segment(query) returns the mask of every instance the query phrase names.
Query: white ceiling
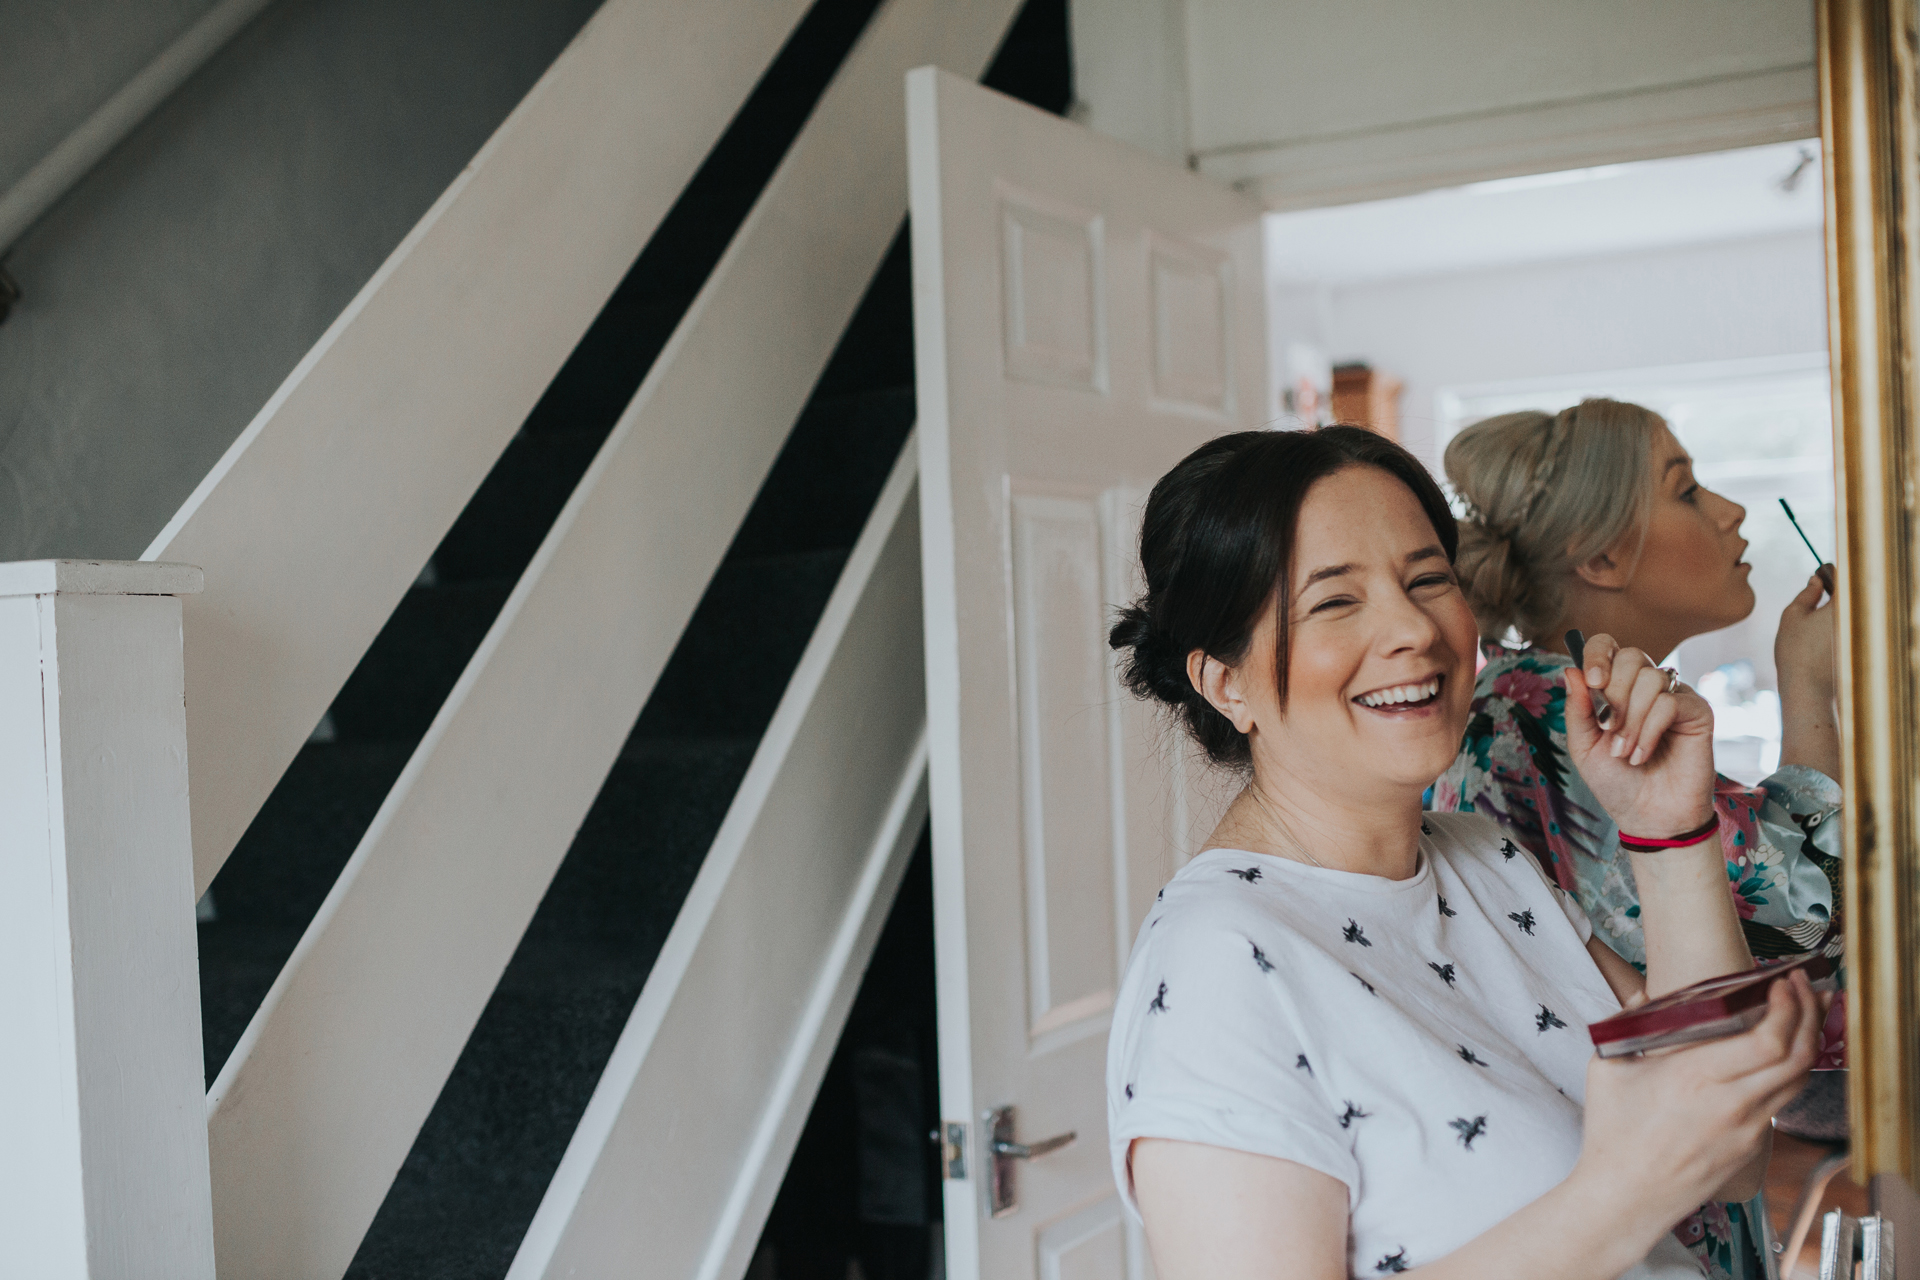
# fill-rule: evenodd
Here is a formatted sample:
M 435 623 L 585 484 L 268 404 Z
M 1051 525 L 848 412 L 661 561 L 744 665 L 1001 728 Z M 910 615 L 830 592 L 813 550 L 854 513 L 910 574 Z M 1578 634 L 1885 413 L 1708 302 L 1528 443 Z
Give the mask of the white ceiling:
M 1179 0 L 1069 0 L 1075 64 L 1076 120 L 1244 190 L 1275 211 L 1371 200 L 1486 179 L 1772 144 L 1818 134 L 1813 0 Z
M 1816 141 L 1772 145 L 1476 183 L 1397 198 L 1267 215 L 1268 272 L 1274 281 L 1332 285 L 1421 276 L 1671 246 L 1739 239 L 1821 227 L 1824 212 Z M 1798 168 L 1790 188 L 1785 179 Z

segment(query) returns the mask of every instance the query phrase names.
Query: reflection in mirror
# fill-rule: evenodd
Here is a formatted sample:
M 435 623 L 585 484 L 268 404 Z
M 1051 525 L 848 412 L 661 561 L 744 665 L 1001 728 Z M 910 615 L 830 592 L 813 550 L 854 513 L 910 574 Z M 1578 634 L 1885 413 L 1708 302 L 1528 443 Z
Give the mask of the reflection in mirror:
M 1781 725 L 1772 640 L 1782 609 L 1816 567 L 1778 506 L 1785 496 L 1828 560 L 1836 549 L 1818 142 L 1811 140 L 1477 183 L 1390 200 L 1269 215 L 1266 232 L 1280 413 L 1312 421 L 1330 417 L 1316 385 L 1331 367 L 1363 363 L 1403 380 L 1397 434 L 1437 472 L 1447 440 L 1474 421 L 1527 408 L 1556 412 L 1592 395 L 1640 403 L 1660 413 L 1695 460 L 1699 482 L 1743 505 L 1756 605 L 1744 622 L 1682 644 L 1673 664 L 1716 705 L 1716 762 L 1727 777 L 1754 784 L 1780 764 Z
M 1439 476 L 1446 444 L 1474 422 L 1530 409 L 1554 414 L 1592 396 L 1627 401 L 1657 412 L 1692 458 L 1697 481 L 1741 506 L 1754 606 L 1742 621 L 1683 641 L 1668 660 L 1715 705 L 1715 765 L 1732 780 L 1752 787 L 1782 765 L 1782 708 L 1773 645 L 1783 611 L 1817 567 L 1778 503 L 1787 498 L 1824 560 L 1837 558 L 1820 144 L 1808 139 L 1710 154 L 1602 166 L 1479 183 L 1364 204 L 1270 214 L 1266 225 L 1277 418 L 1306 425 L 1349 416 L 1328 403 L 1335 370 L 1363 365 L 1402 387 L 1390 429 Z M 1800 1218 L 1836 1204 L 1865 1211 L 1865 1190 L 1834 1172 L 1847 1136 L 1843 1077 L 1830 1073 L 1782 1115 L 1763 1213 L 1783 1241 Z M 1817 946 L 1827 909 L 1787 910 L 1777 883 L 1745 900 L 1756 954 L 1784 954 L 1776 929 Z M 1630 949 L 1637 908 L 1581 881 L 1590 916 Z M 1819 868 L 1805 867 L 1824 894 L 1838 824 L 1826 829 Z M 1753 847 L 1800 846 L 1790 817 Z M 1469 798 L 1454 778 L 1443 778 L 1436 800 Z M 1787 854 L 1766 853 L 1768 868 L 1784 866 Z M 1787 1256 L 1782 1275 L 1800 1275 Z
M 1731 627 L 1689 640 L 1678 648 L 1672 663 L 1715 707 L 1715 759 L 1720 772 L 1748 784 L 1757 783 L 1780 764 L 1781 718 L 1772 640 L 1781 612 L 1817 567 L 1778 503 L 1784 496 L 1828 563 L 1834 556 L 1834 506 L 1829 378 L 1825 353 L 1806 356 L 1767 357 L 1530 383 L 1519 388 L 1494 384 L 1442 390 L 1436 412 L 1441 441 L 1479 419 L 1527 408 L 1556 412 L 1590 396 L 1607 396 L 1646 406 L 1661 414 L 1692 457 L 1697 481 L 1743 506 L 1755 608 L 1747 619 Z

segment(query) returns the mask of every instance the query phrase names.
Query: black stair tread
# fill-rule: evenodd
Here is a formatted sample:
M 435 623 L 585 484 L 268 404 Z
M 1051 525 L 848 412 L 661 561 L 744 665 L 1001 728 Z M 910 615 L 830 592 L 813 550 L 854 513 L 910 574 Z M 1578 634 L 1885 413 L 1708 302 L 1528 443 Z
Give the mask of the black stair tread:
M 485 581 L 410 587 L 342 689 L 329 713 L 340 741 L 416 741 L 423 735 L 511 593 L 511 582 Z
M 495 1027 L 486 1037 L 485 1070 L 459 1069 L 440 1094 L 450 1113 L 481 1119 L 482 1125 L 455 1133 L 434 1116 L 396 1177 L 346 1276 L 350 1280 L 468 1280 L 505 1275 L 583 1111 L 567 1082 L 586 1077 L 588 1096 L 608 1053 L 600 1028 L 623 1025 L 632 1004 L 624 985 L 604 985 L 587 979 L 560 993 L 497 993 L 488 1009 Z
M 583 428 L 537 433 L 522 431 L 510 443 L 434 553 L 433 564 L 437 581 L 442 584 L 518 579 L 605 440 L 606 432 Z
M 632 273 L 609 299 L 527 419 L 522 431 L 534 435 L 586 429 L 603 438 L 624 410 L 644 376 L 691 303 L 699 284 L 659 280 L 657 271 Z
M 632 740 L 613 766 L 501 982 L 501 989 L 566 986 L 581 968 L 605 963 L 644 980 L 759 744 L 753 737 L 655 742 Z
M 913 387 L 890 387 L 815 398 L 798 420 L 728 554 L 735 559 L 764 553 L 852 546 L 914 422 L 915 403 Z
M 661 675 L 633 733 L 637 739 L 669 739 L 725 734 L 759 738 L 771 717 L 848 558 L 847 550 L 831 549 L 726 561 L 709 587 Z
M 213 883 L 214 921 L 198 926 L 204 1058 L 211 1083 L 338 876 L 411 753 L 411 744 L 311 743 L 304 746 Z

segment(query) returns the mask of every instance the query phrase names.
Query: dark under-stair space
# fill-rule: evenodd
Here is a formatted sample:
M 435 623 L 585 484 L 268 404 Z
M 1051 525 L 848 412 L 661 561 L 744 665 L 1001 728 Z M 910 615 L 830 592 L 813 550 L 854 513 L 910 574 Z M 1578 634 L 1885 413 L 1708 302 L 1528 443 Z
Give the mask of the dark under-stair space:
M 763 1233 L 746 1280 L 849 1280 L 853 1264 L 862 1280 L 926 1280 L 941 1270 L 941 1178 L 937 1147 L 930 1137 L 939 1124 L 935 968 L 930 832 L 923 830 L 869 964 Z

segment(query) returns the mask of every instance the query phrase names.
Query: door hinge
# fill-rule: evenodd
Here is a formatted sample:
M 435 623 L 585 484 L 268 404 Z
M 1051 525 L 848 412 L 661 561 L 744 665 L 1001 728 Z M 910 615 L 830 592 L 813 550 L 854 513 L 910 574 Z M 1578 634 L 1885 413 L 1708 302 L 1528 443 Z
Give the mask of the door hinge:
M 968 1136 L 967 1124 L 955 1122 L 943 1122 L 941 1128 L 933 1131 L 929 1134 L 930 1139 L 941 1146 L 940 1163 L 943 1178 L 951 1180 L 964 1180 L 967 1176 L 967 1164 L 966 1159 Z

